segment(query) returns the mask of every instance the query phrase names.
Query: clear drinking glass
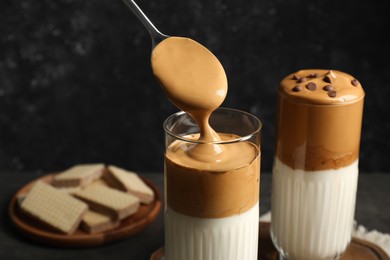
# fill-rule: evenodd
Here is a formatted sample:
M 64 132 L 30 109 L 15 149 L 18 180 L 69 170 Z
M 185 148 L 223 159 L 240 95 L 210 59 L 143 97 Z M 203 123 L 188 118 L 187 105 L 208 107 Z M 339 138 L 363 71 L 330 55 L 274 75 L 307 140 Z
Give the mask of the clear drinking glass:
M 338 259 L 345 251 L 350 243 L 353 229 L 358 176 L 358 162 L 362 120 L 364 93 L 354 79 L 350 82 L 350 76 L 328 72 L 324 77 L 327 82 L 326 76 L 332 74 L 334 83 L 345 81 L 337 93 L 327 93 L 331 87 L 336 89 L 337 85 L 331 86 L 321 78 L 316 79 L 317 88 L 307 89 L 301 88 L 298 93 L 297 87 L 290 92 L 279 89 L 278 96 L 277 132 L 276 150 L 273 169 L 271 208 L 272 208 L 271 235 L 273 242 L 279 253 L 280 259 Z M 293 76 L 286 79 L 293 81 L 291 86 L 296 85 L 295 80 L 305 82 L 302 86 L 313 78 L 318 77 L 317 73 L 309 73 L 306 81 L 298 80 L 302 77 Z M 318 95 L 314 97 L 324 99 L 311 101 L 306 98 L 310 95 Z M 343 97 L 351 99 L 346 101 L 341 97 L 341 93 L 346 93 Z M 335 100 L 340 94 L 340 102 Z M 323 88 L 321 84 L 328 86 Z M 349 91 L 354 95 L 349 95 Z
M 242 111 L 225 108 L 219 108 L 210 116 L 210 125 L 221 136 L 221 141 L 210 143 L 203 143 L 197 140 L 199 129 L 195 121 L 185 112 L 179 112 L 171 116 L 164 121 L 165 141 L 165 168 L 164 172 L 165 198 L 165 260 L 172 260 L 247 260 L 257 260 L 258 242 L 260 171 L 260 145 L 261 123 L 257 117 Z

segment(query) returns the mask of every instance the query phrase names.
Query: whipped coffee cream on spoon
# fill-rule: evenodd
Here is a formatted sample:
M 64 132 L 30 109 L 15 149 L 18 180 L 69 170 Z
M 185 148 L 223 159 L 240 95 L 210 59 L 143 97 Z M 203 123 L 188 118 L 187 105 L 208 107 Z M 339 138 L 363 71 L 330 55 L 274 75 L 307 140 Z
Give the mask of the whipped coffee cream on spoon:
M 152 46 L 153 50 L 151 60 L 153 72 L 169 99 L 179 108 L 184 111 L 189 113 L 197 122 L 200 129 L 200 140 L 207 142 L 218 141 L 219 137 L 209 125 L 209 118 L 212 112 L 220 106 L 226 97 L 227 91 L 227 80 L 225 72 L 219 60 L 206 48 L 192 39 L 181 37 L 171 37 L 160 32 L 152 23 L 133 0 L 123 0 L 148 30 L 152 39 Z
M 161 84 L 169 99 L 180 109 L 188 113 L 196 120 L 201 131 L 200 136 L 200 140 L 207 142 L 218 141 L 219 137 L 211 128 L 208 123 L 211 113 L 221 105 L 225 98 L 227 93 L 227 80 L 225 72 L 219 60 L 206 48 L 192 39 L 180 37 L 169 37 L 157 45 L 153 51 L 151 60 L 153 72 L 155 76 Z
M 213 130 L 209 124 L 209 120 L 211 113 L 219 107 L 225 99 L 227 92 L 227 80 L 226 75 L 222 66 L 218 59 L 206 48 L 195 41 L 188 38 L 178 37 L 169 37 L 157 45 L 152 53 L 152 58 L 151 62 L 154 75 L 159 81 L 168 97 L 177 107 L 191 115 L 193 119 L 197 122 L 200 132 L 199 140 L 205 143 L 195 145 L 188 147 L 187 154 L 191 157 L 202 162 L 222 162 L 228 159 L 222 145 L 210 144 L 215 141 L 221 141 L 220 136 Z
M 136 16 L 140 19 L 151 35 L 153 51 L 151 57 L 151 63 L 153 72 L 169 99 L 174 104 L 180 109 L 190 114 L 198 124 L 200 131 L 199 140 L 205 143 L 211 143 L 215 141 L 220 141 L 220 136 L 209 126 L 209 118 L 212 112 L 218 108 L 224 100 L 227 94 L 227 79 L 223 67 L 217 58 L 205 47 L 199 43 L 191 39 L 183 37 L 173 37 L 162 34 L 151 22 L 133 0 L 123 0 L 130 8 Z M 193 147 L 191 154 L 202 160 L 208 158 L 208 155 L 212 154 L 216 155 L 222 153 L 222 148 L 217 145 L 198 145 Z

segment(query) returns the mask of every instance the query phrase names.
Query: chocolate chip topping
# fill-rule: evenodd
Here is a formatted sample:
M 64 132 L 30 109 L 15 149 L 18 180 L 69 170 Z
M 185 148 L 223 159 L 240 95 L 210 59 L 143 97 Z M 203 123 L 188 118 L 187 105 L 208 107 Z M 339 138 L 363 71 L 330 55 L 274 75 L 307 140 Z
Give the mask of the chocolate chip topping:
M 306 81 L 309 80 L 305 77 L 303 77 L 299 79 L 298 78 L 297 83 L 301 83 Z
M 349 102 L 357 102 L 364 97 L 364 91 L 360 81 L 357 87 L 353 85 L 352 80 L 356 78 L 346 73 L 336 70 L 310 69 L 308 70 L 301 70 L 290 74 L 281 81 L 278 92 L 283 93 L 290 100 L 294 102 L 301 102 L 306 104 L 323 105 L 334 105 L 343 104 Z M 309 83 L 313 83 L 316 85 L 316 89 L 314 90 Z M 314 78 L 316 73 L 319 77 Z M 300 80 L 294 79 L 292 78 L 300 78 Z
M 317 86 L 314 82 L 310 82 L 306 84 L 306 88 L 311 91 L 312 91 L 316 90 Z
M 336 78 L 336 76 L 332 70 L 329 70 L 327 74 L 325 74 L 333 78 Z
M 332 83 L 332 79 L 331 76 L 327 75 L 325 75 L 323 79 L 324 82 L 328 83 Z
M 357 79 L 353 79 L 351 82 L 352 85 L 356 87 L 357 85 L 358 87 L 359 83 Z
M 300 77 L 294 74 L 292 78 L 294 80 L 298 80 L 302 77 Z
M 337 92 L 333 90 L 329 91 L 328 92 L 328 96 L 332 98 L 336 97 Z
M 308 78 L 315 78 L 319 77 L 318 73 L 312 73 L 308 75 Z
M 333 91 L 334 89 L 332 85 L 325 85 L 323 88 L 323 90 L 328 91 Z
M 298 85 L 297 85 L 293 87 L 292 91 L 294 92 L 298 92 L 302 91 L 302 87 Z

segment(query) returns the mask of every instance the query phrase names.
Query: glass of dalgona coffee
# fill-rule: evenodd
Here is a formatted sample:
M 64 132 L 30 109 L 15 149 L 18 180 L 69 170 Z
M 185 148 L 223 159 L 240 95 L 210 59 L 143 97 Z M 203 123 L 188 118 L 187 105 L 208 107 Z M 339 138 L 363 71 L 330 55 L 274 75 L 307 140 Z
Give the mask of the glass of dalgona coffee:
M 165 224 L 165 259 L 172 260 L 192 259 L 197 260 L 247 260 L 257 260 L 258 244 L 260 170 L 260 147 L 261 123 L 259 119 L 253 115 L 242 111 L 225 108 L 219 108 L 210 116 L 210 125 L 218 135 L 220 140 L 211 142 L 205 142 L 199 141 L 199 128 L 195 121 L 186 112 L 179 112 L 171 116 L 164 122 L 165 138 L 165 208 L 164 212 Z
M 278 103 L 276 147 L 273 169 L 271 206 L 272 210 L 271 235 L 274 244 L 278 250 L 281 259 L 337 259 L 342 255 L 350 243 L 353 229 L 358 176 L 358 167 L 364 97 L 365 93 L 359 81 L 352 76 L 341 71 L 317 70 L 303 70 L 290 74 L 281 81 L 278 91 Z

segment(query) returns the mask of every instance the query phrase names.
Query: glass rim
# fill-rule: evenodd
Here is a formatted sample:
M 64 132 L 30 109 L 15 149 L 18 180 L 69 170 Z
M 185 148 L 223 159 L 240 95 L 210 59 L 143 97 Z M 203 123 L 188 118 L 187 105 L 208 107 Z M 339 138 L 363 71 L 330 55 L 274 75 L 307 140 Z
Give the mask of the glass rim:
M 168 124 L 173 118 L 181 116 L 185 114 L 189 117 L 192 118 L 187 112 L 183 111 L 179 111 L 169 116 L 164 120 L 163 125 L 164 131 L 169 135 L 174 138 L 185 142 L 197 144 L 228 144 L 246 141 L 250 139 L 261 131 L 262 127 L 262 123 L 260 119 L 256 116 L 248 112 L 241 110 L 232 108 L 220 107 L 213 111 L 213 113 L 216 111 L 230 111 L 244 115 L 248 116 L 254 120 L 257 124 L 256 129 L 251 131 L 247 134 L 245 136 L 241 136 L 237 138 L 226 140 L 207 142 L 191 139 L 184 136 L 179 135 L 172 133 L 170 129 L 167 128 Z

